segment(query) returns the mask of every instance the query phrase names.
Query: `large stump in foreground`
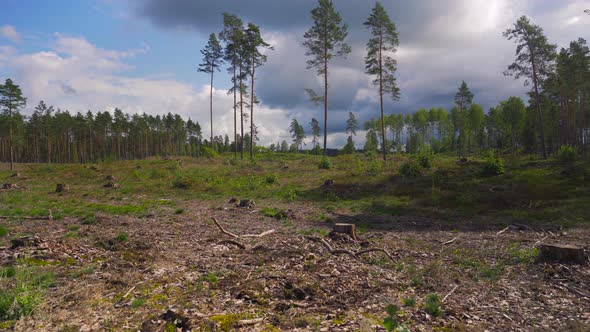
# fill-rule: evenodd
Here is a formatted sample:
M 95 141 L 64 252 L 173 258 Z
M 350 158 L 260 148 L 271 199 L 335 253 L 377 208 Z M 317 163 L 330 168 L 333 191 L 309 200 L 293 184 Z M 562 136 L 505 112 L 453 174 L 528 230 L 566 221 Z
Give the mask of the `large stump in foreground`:
M 539 248 L 540 248 L 540 254 L 539 259 L 542 261 L 547 261 L 563 263 L 584 264 L 588 263 L 588 260 L 583 250 L 585 249 L 571 245 L 553 244 L 541 244 Z
M 356 229 L 355 224 L 335 223 L 337 224 L 334 224 L 332 232 L 335 233 L 346 234 L 350 236 L 353 240 L 357 241 L 358 239 L 356 232 Z

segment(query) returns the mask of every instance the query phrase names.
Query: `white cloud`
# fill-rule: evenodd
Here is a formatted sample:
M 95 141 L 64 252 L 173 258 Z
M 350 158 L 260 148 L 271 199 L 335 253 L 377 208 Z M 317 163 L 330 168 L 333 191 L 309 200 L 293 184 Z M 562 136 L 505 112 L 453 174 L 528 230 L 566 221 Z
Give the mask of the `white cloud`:
M 4 38 L 8 39 L 15 43 L 20 43 L 22 40 L 21 35 L 16 31 L 15 27 L 14 27 L 10 25 L 2 25 L 4 26 L 0 26 L 0 36 Z
M 44 100 L 47 104 L 74 112 L 99 111 L 112 110 L 117 107 L 129 113 L 161 114 L 170 112 L 179 114 L 186 118 L 190 117 L 200 123 L 205 137 L 209 137 L 209 85 L 195 89 L 192 85 L 171 79 L 155 79 L 130 77 L 125 75 L 125 71 L 131 67 L 122 60 L 136 56 L 145 50 L 116 51 L 98 48 L 84 39 L 58 35 L 51 49 L 35 53 L 14 56 L 10 63 L 15 73 L 16 79 L 29 99 L 29 109 L 33 108 L 40 100 Z M 276 141 L 276 137 L 285 136 L 288 123 L 287 111 L 280 109 L 270 108 L 262 104 L 255 108 L 255 122 L 259 128 L 261 143 L 266 144 Z M 214 135 L 226 134 L 233 135 L 233 123 L 232 96 L 228 96 L 226 90 L 214 89 Z

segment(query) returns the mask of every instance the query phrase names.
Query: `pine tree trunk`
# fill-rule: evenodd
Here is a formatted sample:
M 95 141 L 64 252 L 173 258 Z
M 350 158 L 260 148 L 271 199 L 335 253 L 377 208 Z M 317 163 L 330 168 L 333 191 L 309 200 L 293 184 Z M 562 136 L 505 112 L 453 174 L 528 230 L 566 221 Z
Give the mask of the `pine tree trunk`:
M 211 139 L 211 147 L 213 150 L 213 81 L 214 69 L 212 65 L 211 70 L 210 89 L 210 115 Z
M 380 110 L 381 124 L 382 140 L 383 160 L 385 163 L 387 154 L 386 141 L 386 136 L 384 122 L 384 112 L 383 93 L 384 95 L 383 86 L 383 78 L 382 55 L 382 48 L 383 46 L 382 35 L 380 35 L 379 56 L 379 77 L 380 85 L 379 89 L 380 101 Z
M 539 125 L 541 144 L 543 159 L 547 159 L 547 153 L 545 139 L 543 121 L 539 90 L 538 87 L 538 80 L 537 71 L 533 49 L 529 46 L 529 50 L 531 55 L 531 59 L 533 74 L 533 80 L 535 92 L 535 96 L 537 107 L 539 121 Z
M 251 132 L 250 139 L 250 159 L 253 160 L 253 152 L 254 132 L 254 119 L 253 115 L 254 105 L 254 85 L 255 69 L 253 66 L 252 70 L 251 79 L 251 101 L 250 106 L 251 110 L 250 119 L 251 124 L 250 128 Z
M 324 148 L 323 155 L 326 156 L 327 154 L 327 138 L 328 116 L 328 65 L 327 44 L 324 47 Z

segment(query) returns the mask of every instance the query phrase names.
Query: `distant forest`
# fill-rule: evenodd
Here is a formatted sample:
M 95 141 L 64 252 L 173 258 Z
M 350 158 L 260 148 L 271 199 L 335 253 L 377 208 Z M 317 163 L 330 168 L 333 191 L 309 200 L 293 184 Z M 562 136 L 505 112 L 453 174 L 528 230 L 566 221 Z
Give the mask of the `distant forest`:
M 71 113 L 40 102 L 29 117 L 21 114 L 27 103 L 19 86 L 9 78 L 0 87 L 0 160 L 13 162 L 83 163 L 109 159 L 135 159 L 156 156 L 199 156 L 233 151 L 236 158 L 249 150 L 252 159 L 256 149 L 274 152 L 300 152 L 306 144 L 306 138 L 311 136 L 309 149 L 320 154 L 321 123 L 315 118 L 308 124 L 292 119 L 288 128 L 293 140 L 273 143 L 268 147 L 255 147 L 258 140 L 254 117 L 254 108 L 258 101 L 255 91 L 256 69 L 264 64 L 272 47 L 264 41 L 259 27 L 251 22 L 246 25 L 236 15 L 224 13 L 223 28 L 219 34 L 212 33 L 202 51 L 203 59 L 198 70 L 210 76 L 211 95 L 210 106 L 210 135 L 205 140 L 200 123 L 169 112 L 163 115 L 127 114 L 122 110 L 80 113 Z M 411 114 L 384 114 L 384 95 L 398 101 L 401 92 L 396 82 L 397 61 L 393 57 L 399 44 L 396 27 L 378 1 L 364 24 L 370 30 L 365 57 L 366 73 L 374 79 L 373 84 L 380 98 L 380 117 L 363 123 L 362 129 L 367 130 L 364 151 L 381 152 L 385 161 L 387 155 L 395 152 L 417 153 L 424 147 L 435 152 L 464 155 L 493 149 L 501 153 L 540 153 L 544 158 L 555 153 L 563 146 L 573 147 L 585 157 L 590 139 L 590 50 L 585 39 L 579 38 L 558 51 L 556 45 L 549 43 L 542 29 L 523 15 L 503 36 L 516 44 L 515 60 L 503 74 L 523 80 L 530 88 L 528 106 L 520 97 L 510 97 L 486 111 L 477 103 L 466 82 L 462 82 L 454 98 L 454 107 L 448 111 L 442 108 L 421 109 Z M 336 57 L 344 57 L 351 51 L 345 40 L 348 34 L 346 25 L 330 0 L 319 0 L 318 7 L 310 11 L 313 24 L 303 35 L 308 67 L 323 79 L 323 91 L 319 93 L 307 88 L 311 101 L 324 107 L 323 132 L 323 153 L 327 154 L 328 90 L 329 61 Z M 233 135 L 216 135 L 213 123 L 213 78 L 225 62 L 233 84 L 228 93 L 233 94 L 234 126 Z M 351 111 L 345 129 L 349 140 L 339 153 L 356 152 L 354 138 L 361 127 Z M 244 123 L 249 121 L 250 127 L 244 130 Z

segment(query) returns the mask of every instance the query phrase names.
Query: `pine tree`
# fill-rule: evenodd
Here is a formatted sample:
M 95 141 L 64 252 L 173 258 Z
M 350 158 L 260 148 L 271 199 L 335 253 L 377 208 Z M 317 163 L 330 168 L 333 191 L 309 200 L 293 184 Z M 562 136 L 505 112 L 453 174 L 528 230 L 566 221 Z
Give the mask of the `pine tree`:
M 255 129 L 254 120 L 254 105 L 257 101 L 254 90 L 255 84 L 255 77 L 256 69 L 264 64 L 267 60 L 267 56 L 261 52 L 261 48 L 268 48 L 272 49 L 269 44 L 265 42 L 262 38 L 259 27 L 254 24 L 249 23 L 245 33 L 246 60 L 248 65 L 248 72 L 250 76 L 251 89 L 250 98 L 250 159 L 253 159 L 254 137 L 255 139 L 254 127 Z
M 545 36 L 541 27 L 531 23 L 527 16 L 522 16 L 517 21 L 512 28 L 507 29 L 503 34 L 509 41 L 514 39 L 517 44 L 515 62 L 510 65 L 504 74 L 508 76 L 514 76 L 516 80 L 525 76 L 525 86 L 532 80 L 533 86 L 533 91 L 538 116 L 542 153 L 544 159 L 548 158 L 545 137 L 543 117 L 541 106 L 542 103 L 540 94 L 544 81 L 549 75 L 553 69 L 553 64 L 556 54 L 556 45 L 550 44 Z
M 199 66 L 198 71 L 205 73 L 210 74 L 210 116 L 211 138 L 211 142 L 213 142 L 213 84 L 214 72 L 221 70 L 219 69 L 223 61 L 223 50 L 215 34 L 211 33 L 207 44 L 201 52 L 203 57 L 202 62 Z
M 234 156 L 237 160 L 238 145 L 237 120 L 237 89 L 240 88 L 240 94 L 243 90 L 241 84 L 238 88 L 238 67 L 241 68 L 239 53 L 242 46 L 242 42 L 244 34 L 243 29 L 243 21 L 235 15 L 224 12 L 223 17 L 224 26 L 223 30 L 219 35 L 220 39 L 224 41 L 225 45 L 224 52 L 224 60 L 230 64 L 230 68 L 228 70 L 232 75 L 232 87 L 227 93 L 233 93 L 234 126 L 234 141 L 235 145 Z
M 303 44 L 306 49 L 306 56 L 312 57 L 307 62 L 307 69 L 316 69 L 316 73 L 324 78 L 324 96 L 322 100 L 324 107 L 324 148 L 323 152 L 326 156 L 327 148 L 328 96 L 328 64 L 330 60 L 336 57 L 344 57 L 351 52 L 350 48 L 344 41 L 348 34 L 347 29 L 347 25 L 341 23 L 342 20 L 340 15 L 335 9 L 332 0 L 319 0 L 319 5 L 310 12 L 313 20 L 313 25 L 304 35 L 305 40 Z
M 373 80 L 373 84 L 378 87 L 378 91 L 380 99 L 380 115 L 383 159 L 386 160 L 387 149 L 384 113 L 384 107 L 383 96 L 386 94 L 390 95 L 393 100 L 399 100 L 400 96 L 400 91 L 395 78 L 394 74 L 397 69 L 397 61 L 388 54 L 395 53 L 399 42 L 395 24 L 391 20 L 381 3 L 377 2 L 370 15 L 364 25 L 371 30 L 371 37 L 367 45 L 367 55 L 365 59 L 367 74 L 377 77 Z
M 15 120 L 13 116 L 14 113 L 18 113 L 20 109 L 26 106 L 27 99 L 23 96 L 22 92 L 19 86 L 13 83 L 12 79 L 6 79 L 4 85 L 0 84 L 0 111 L 2 111 L 3 115 L 8 116 L 9 126 L 9 143 L 10 165 L 10 170 L 14 170 L 14 137 L 13 133 L 15 124 Z

